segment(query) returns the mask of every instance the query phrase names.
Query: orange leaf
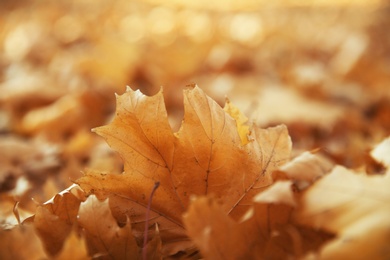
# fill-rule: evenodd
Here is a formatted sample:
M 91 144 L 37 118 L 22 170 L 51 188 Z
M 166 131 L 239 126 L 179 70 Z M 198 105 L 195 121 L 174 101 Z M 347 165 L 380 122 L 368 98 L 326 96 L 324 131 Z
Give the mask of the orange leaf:
M 109 259 L 140 259 L 140 249 L 137 244 L 135 239 L 132 234 L 131 227 L 128 222 L 124 227 L 119 227 L 116 221 L 112 216 L 107 200 L 101 202 L 94 196 L 90 196 L 86 201 L 81 204 L 80 208 L 78 221 L 80 225 L 84 230 L 90 256 L 94 257 L 98 256 Z M 153 254 L 157 259 L 159 252 L 155 252 L 158 248 L 158 244 L 154 244 L 155 248 L 150 247 L 149 252 Z
M 83 237 L 79 237 L 75 231 L 74 231 L 70 233 L 70 234 L 67 238 L 61 251 L 56 257 L 55 259 L 58 260 L 67 260 L 69 259 L 78 260 L 91 259 L 88 256 L 86 248 L 85 241 Z
M 173 133 L 168 122 L 162 91 L 151 97 L 145 96 L 138 91 L 127 90 L 125 94 L 117 97 L 117 111 L 114 120 L 108 125 L 95 129 L 123 158 L 126 171 L 122 174 L 102 174 L 94 172 L 88 172 L 76 182 L 88 193 L 93 193 L 101 199 L 109 197 L 111 206 L 115 215 L 125 214 L 129 215 L 133 223 L 140 223 L 145 215 L 145 209 L 151 189 L 156 181 L 160 181 L 160 187 L 153 197 L 151 223 L 157 222 L 161 227 L 162 240 L 186 241 L 181 217 L 189 204 L 191 195 L 205 195 L 212 194 L 222 201 L 223 211 L 235 218 L 242 216 L 248 208 L 248 203 L 257 192 L 271 184 L 270 172 L 290 158 L 291 142 L 285 126 L 279 126 L 267 129 L 263 129 L 253 126 L 249 137 L 251 141 L 243 145 L 237 127 L 237 116 L 233 117 L 225 111 L 199 88 L 195 87 L 184 91 L 184 101 L 185 113 L 182 126 L 177 133 Z
M 316 248 L 329 238 L 329 235 L 323 233 L 314 231 L 297 224 L 292 217 L 296 204 L 289 180 L 276 183 L 268 189 L 263 192 L 258 194 L 254 199 L 254 203 L 243 218 L 239 221 L 235 221 L 224 213 L 222 207 L 217 203 L 215 199 L 204 197 L 200 197 L 193 202 L 184 216 L 184 222 L 189 235 L 206 259 L 285 259 L 301 257 L 305 253 Z
M 64 242 L 68 236 L 77 217 L 78 210 L 82 199 L 78 193 L 79 187 L 73 185 L 57 195 L 51 200 L 42 205 L 37 208 L 34 218 L 34 225 L 39 236 L 41 238 L 45 248 L 49 254 L 53 256 L 57 254 L 61 251 Z
M 279 179 L 277 178 L 284 175 L 287 178 L 293 180 L 297 188 L 302 189 L 306 188 L 318 179 L 329 172 L 334 166 L 334 164 L 324 157 L 319 154 L 314 154 L 310 152 L 304 152 L 290 161 L 283 165 L 277 170 L 273 174 L 274 179 Z
M 0 259 L 45 259 L 46 255 L 43 248 L 41 243 L 37 237 L 35 231 L 34 227 L 30 224 L 26 224 L 17 226 L 10 230 L 0 229 Z
M 383 164 L 389 169 L 390 169 L 390 155 L 389 157 L 390 151 L 390 137 L 388 137 L 384 140 L 374 148 L 371 152 L 372 157 L 376 159 L 377 161 L 382 163 Z

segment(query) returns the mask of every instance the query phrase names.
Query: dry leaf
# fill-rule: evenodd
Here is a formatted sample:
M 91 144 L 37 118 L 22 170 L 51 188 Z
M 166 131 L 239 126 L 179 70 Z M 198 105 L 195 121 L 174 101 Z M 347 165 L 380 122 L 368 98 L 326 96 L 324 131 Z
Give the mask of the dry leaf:
M 61 251 L 55 258 L 55 260 L 66 260 L 71 259 L 78 260 L 91 259 L 88 255 L 85 243 L 85 239 L 82 237 L 78 236 L 76 232 L 74 231 L 70 233 L 70 234 L 67 238 Z
M 389 157 L 390 151 L 390 137 L 388 137 L 375 147 L 371 152 L 371 156 L 379 162 L 383 164 L 389 169 L 390 169 L 390 155 Z
M 255 202 L 272 204 L 273 203 L 278 204 L 282 204 L 294 207 L 296 206 L 296 204 L 293 192 L 291 188 L 293 182 L 289 181 L 279 181 L 275 183 L 270 187 L 270 188 L 258 194 L 253 198 Z
M 30 217 L 31 217 L 32 213 L 23 209 L 19 208 L 19 203 L 14 200 L 11 196 L 5 196 L 3 193 L 0 197 L 1 200 L 0 205 L 0 228 L 6 230 L 14 228 L 26 219 Z
M 244 109 L 250 110 L 254 117 L 253 120 L 261 125 L 266 125 L 273 122 L 283 122 L 288 123 L 296 121 L 310 125 L 318 125 L 326 129 L 334 125 L 337 120 L 342 116 L 344 112 L 342 107 L 335 104 L 330 104 L 306 98 L 301 93 L 291 89 L 287 89 L 266 86 L 262 88 L 251 88 L 253 93 L 244 95 L 245 93 L 241 88 L 237 88 L 234 93 L 230 93 L 236 98 L 232 101 L 235 101 Z M 254 112 L 253 104 L 256 104 Z
M 152 97 L 146 97 L 138 91 L 127 90 L 125 94 L 117 97 L 117 111 L 114 120 L 108 125 L 95 129 L 123 158 L 126 171 L 122 174 L 102 174 L 94 172 L 88 172 L 77 182 L 86 193 L 94 193 L 100 199 L 110 197 L 110 204 L 114 215 L 128 214 L 133 223 L 142 224 L 149 195 L 156 181 L 160 181 L 160 187 L 156 192 L 152 202 L 151 223 L 157 222 L 161 228 L 162 241 L 186 241 L 181 216 L 188 206 L 190 195 L 205 195 L 212 194 L 222 201 L 223 211 L 237 219 L 244 214 L 253 196 L 272 183 L 270 172 L 290 158 L 291 142 L 285 126 L 279 126 L 267 129 L 261 129 L 254 126 L 248 134 L 251 141 L 243 146 L 236 124 L 237 116 L 231 116 L 197 87 L 184 91 L 184 102 L 185 110 L 184 121 L 178 133 L 173 133 L 168 122 L 162 92 Z
M 131 233 L 131 226 L 127 223 L 123 228 L 119 227 L 116 221 L 112 216 L 107 200 L 100 202 L 96 197 L 92 195 L 84 202 L 80 206 L 78 222 L 83 229 L 86 237 L 86 241 L 88 248 L 89 255 L 92 257 L 101 257 L 104 259 L 138 259 L 139 253 L 139 249 L 135 240 Z
M 10 230 L 0 230 L 0 259 L 45 259 L 46 255 L 40 241 L 36 235 L 35 230 L 33 226 L 29 224 L 23 224 L 25 225 L 20 225 Z
M 331 173 L 327 175 L 310 187 L 303 197 L 303 208 L 299 217 L 299 221 L 316 229 L 321 228 L 337 234 L 336 238 L 322 248 L 318 256 L 321 259 L 389 259 L 390 255 L 389 243 L 390 233 L 390 194 L 389 190 L 390 184 L 390 179 L 388 175 L 382 176 L 369 176 L 362 174 L 358 174 L 340 166 L 336 166 Z
M 20 130 L 27 134 L 39 134 L 44 135 L 46 139 L 53 141 L 60 142 L 63 140 L 67 140 L 70 136 L 85 128 L 89 129 L 104 122 L 105 111 L 102 105 L 105 101 L 105 97 L 98 92 L 92 92 L 85 90 L 77 90 L 63 96 L 51 104 L 49 105 L 30 110 L 23 118 L 20 126 Z
M 294 183 L 298 189 L 303 189 L 309 186 L 313 183 L 318 179 L 329 172 L 333 167 L 333 163 L 323 156 L 319 154 L 314 154 L 310 152 L 304 152 L 290 161 L 283 165 L 277 170 L 273 174 L 274 179 L 282 178 L 286 177 L 288 179 L 294 180 Z
M 0 138 L 0 162 L 1 166 L 0 173 L 0 192 L 11 190 L 15 187 L 19 177 L 23 176 L 31 181 L 35 183 L 41 183 L 46 178 L 46 174 L 50 173 L 54 169 L 59 166 L 58 152 L 55 146 L 47 143 L 38 141 L 34 142 L 27 142 L 21 138 L 11 137 Z
M 254 199 L 253 207 L 248 210 L 246 214 L 241 220 L 237 222 L 223 212 L 221 206 L 217 203 L 215 199 L 203 197 L 196 199 L 191 205 L 184 217 L 184 221 L 188 234 L 200 250 L 203 256 L 207 259 L 282 259 L 297 258 L 310 251 L 318 249 L 320 245 L 329 238 L 329 234 L 312 230 L 299 225 L 292 217 L 296 203 L 291 187 L 292 181 L 282 181 L 274 184 L 268 189 L 257 195 Z
M 78 187 L 74 185 L 60 193 L 55 195 L 53 199 L 38 207 L 34 217 L 34 224 L 37 234 L 41 239 L 47 252 L 52 256 L 54 256 L 60 252 L 66 239 L 71 231 L 74 224 L 77 218 L 77 215 L 82 198 L 82 194 L 79 193 Z
M 24 220 L 23 210 L 36 210 L 36 202 L 44 201 L 80 177 L 85 167 L 96 169 L 95 173 L 88 170 L 85 185 L 97 190 L 96 195 L 109 198 L 109 204 L 114 218 L 128 227 L 128 215 L 138 245 L 142 244 L 146 203 L 155 180 L 161 180 L 162 168 L 145 167 L 153 175 L 143 188 L 133 188 L 145 182 L 136 177 L 136 183 L 122 176 L 123 164 L 114 151 L 97 147 L 104 139 L 90 133 L 90 129 L 106 122 L 114 111 L 114 91 L 119 91 L 126 82 L 138 87 L 146 94 L 155 93 L 159 85 L 164 85 L 165 102 L 171 122 L 179 126 L 183 112 L 181 86 L 195 80 L 221 105 L 226 94 L 248 117 L 265 126 L 286 122 L 295 148 L 306 150 L 319 148 L 332 160 L 347 167 L 389 178 L 388 139 L 368 155 L 369 148 L 390 134 L 390 74 L 389 1 L 361 0 L 299 1 L 299 8 L 295 8 L 297 1 L 218 1 L 136 0 L 28 1 L 0 0 L 0 42 L 2 49 L 0 56 L 0 134 L 4 140 L 0 140 L 0 224 L 11 232 L 0 232 L 2 246 L 9 247 L 15 255 L 5 255 L 8 248 L 1 247 L 0 258 L 77 258 L 77 250 L 85 258 L 84 237 L 78 240 L 73 223 L 79 207 L 71 199 L 59 196 L 51 204 L 38 207 L 36 223 L 45 236 L 45 244 L 58 246 L 65 240 L 63 248 L 56 256 L 34 255 L 32 248 L 39 244 L 32 230 L 22 233 L 13 214 L 14 201 L 19 201 L 19 217 Z M 285 219 L 289 214 L 295 216 L 302 209 L 300 197 L 306 190 L 315 191 L 316 181 L 326 178 L 331 166 L 316 155 L 304 154 L 285 165 L 268 179 L 270 171 L 265 171 L 262 185 L 281 180 L 258 196 L 253 194 L 263 189 L 252 189 L 231 212 L 226 197 L 237 197 L 236 188 L 246 191 L 246 183 L 237 181 L 238 176 L 247 179 L 251 166 L 246 160 L 238 164 L 249 164 L 238 168 L 233 162 L 242 160 L 230 146 L 222 147 L 217 139 L 204 150 L 200 149 L 203 129 L 192 128 L 188 135 L 173 134 L 174 152 L 184 154 L 172 156 L 172 189 L 176 188 L 183 205 L 183 211 L 170 204 L 170 188 L 166 185 L 157 191 L 151 214 L 149 233 L 155 252 L 159 253 L 158 227 L 165 243 L 164 251 L 170 243 L 172 253 L 184 249 L 183 240 L 188 239 L 181 224 L 181 212 L 185 211 L 190 193 L 205 194 L 205 186 L 194 175 L 205 177 L 208 167 L 218 166 L 221 157 L 227 158 L 234 174 L 224 168 L 208 174 L 228 172 L 229 188 L 225 194 L 219 192 L 212 178 L 207 179 L 208 195 L 215 194 L 221 212 L 239 225 L 248 226 L 245 232 L 256 240 L 263 239 L 261 248 L 259 258 L 296 258 L 312 251 L 311 256 L 316 257 L 320 229 L 295 225 L 299 218 Z M 240 111 L 227 102 L 224 109 L 234 121 L 239 138 L 234 137 L 234 143 L 259 160 L 255 163 L 262 172 L 263 166 L 259 150 L 255 147 L 260 130 L 248 123 Z M 147 161 L 132 154 L 123 175 L 139 175 Z M 151 147 L 142 136 L 123 130 L 125 142 L 132 135 L 141 152 L 162 151 L 158 146 Z M 194 247 L 171 257 L 200 257 Z M 102 185 L 102 178 L 115 179 L 103 195 L 106 184 Z M 182 144 L 190 146 L 195 144 L 193 153 L 178 148 Z M 147 111 L 138 111 L 135 115 L 156 111 L 153 106 L 145 106 Z M 208 101 L 205 107 L 193 109 L 206 116 Z M 198 170 L 188 166 L 200 157 Z M 176 173 L 180 171 L 192 178 L 194 183 Z M 332 201 L 333 193 L 326 191 L 323 195 Z M 343 225 L 337 233 L 343 239 L 345 231 Z M 34 141 L 44 137 L 48 145 Z M 369 243 L 371 232 L 363 235 Z M 157 122 L 151 130 L 159 132 Z M 65 217 L 68 205 L 71 218 Z M 166 153 L 164 158 L 169 158 L 171 145 Z M 186 114 L 187 125 L 193 119 Z M 379 232 L 372 232 L 374 242 Z M 233 241 L 247 251 L 240 241 Z M 15 135 L 19 140 L 10 146 Z M 177 162 L 187 156 L 185 164 Z M 293 182 L 294 198 L 289 186 Z M 123 158 L 128 157 L 126 152 L 120 152 Z
M 238 259 L 247 257 L 248 251 L 251 247 L 247 242 L 246 236 L 241 236 L 241 229 L 239 229 L 233 219 L 226 215 L 221 206 L 213 199 L 206 197 L 200 197 L 193 202 L 187 212 L 184 218 L 184 222 L 187 228 L 188 234 L 200 250 L 203 256 L 208 259 Z

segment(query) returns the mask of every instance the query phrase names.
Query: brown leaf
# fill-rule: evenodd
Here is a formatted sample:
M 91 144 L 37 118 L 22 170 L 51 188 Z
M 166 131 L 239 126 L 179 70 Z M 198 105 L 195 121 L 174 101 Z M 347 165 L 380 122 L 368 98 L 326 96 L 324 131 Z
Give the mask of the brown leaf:
M 71 187 L 56 195 L 53 199 L 38 207 L 34 217 L 34 224 L 38 235 L 41 239 L 47 252 L 53 256 L 57 254 L 61 251 L 64 242 L 71 231 L 77 217 L 79 206 L 83 198 L 81 196 L 78 192 L 78 186 L 71 186 Z
M 239 257 L 245 257 L 250 247 L 247 242 L 246 236 L 242 236 L 239 228 L 237 228 L 237 223 L 223 212 L 221 205 L 217 203 L 215 199 L 209 198 L 204 196 L 197 199 L 190 206 L 184 218 L 184 222 L 187 228 L 188 234 L 200 250 L 204 257 L 208 259 L 239 259 Z
M 84 238 L 77 235 L 78 234 L 74 231 L 70 233 L 70 234 L 67 238 L 61 251 L 55 258 L 57 260 L 65 260 L 72 259 L 77 260 L 90 259 L 87 252 Z
M 19 203 L 14 200 L 11 196 L 6 196 L 2 193 L 0 196 L 0 228 L 5 229 L 11 229 L 18 225 L 26 219 L 30 217 L 33 213 L 30 212 L 21 208 L 19 208 Z
M 329 243 L 325 245 L 319 253 L 320 259 L 343 259 L 347 258 L 356 259 L 389 259 L 390 253 L 388 243 L 390 236 L 390 217 L 390 194 L 389 190 L 390 182 L 389 174 L 382 176 L 369 176 L 362 174 L 355 173 L 338 165 L 333 171 L 314 184 L 305 194 L 302 201 L 303 205 L 303 209 L 300 215 L 300 222 L 315 228 L 321 228 L 332 232 L 337 233 L 337 237 Z
M 270 187 L 270 188 L 258 194 L 254 197 L 254 201 L 260 203 L 266 203 L 270 204 L 274 203 L 279 204 L 284 204 L 292 207 L 296 207 L 296 203 L 292 189 L 291 190 L 292 182 L 290 181 L 279 181 L 275 183 Z
M 104 122 L 103 118 L 105 114 L 103 110 L 104 106 L 102 105 L 105 100 L 95 92 L 84 90 L 77 90 L 63 96 L 51 104 L 31 110 L 24 116 L 20 126 L 20 130 L 30 135 L 37 134 L 44 135 L 46 139 L 53 141 L 60 142 L 75 133 L 84 128 L 89 129 Z
M 309 229 L 297 224 L 292 217 L 296 202 L 291 187 L 291 181 L 282 181 L 275 184 L 255 197 L 253 207 L 248 210 L 246 214 L 241 220 L 237 222 L 225 214 L 220 206 L 215 199 L 203 197 L 196 199 L 191 205 L 184 217 L 184 222 L 190 236 L 201 251 L 202 255 L 207 259 L 281 259 L 296 258 L 301 256 L 311 250 L 316 249 L 325 241 L 329 238 L 329 235 Z
M 0 138 L 0 162 L 1 166 L 0 171 L 0 192 L 11 190 L 15 187 L 19 178 L 23 176 L 36 184 L 41 182 L 47 178 L 46 174 L 50 173 L 54 169 L 59 166 L 58 152 L 55 146 L 41 141 L 32 142 L 12 136 Z M 19 196 L 24 194 L 16 194 Z
M 244 109 L 249 109 L 253 112 L 254 121 L 262 125 L 266 125 L 273 122 L 281 122 L 288 123 L 297 121 L 301 124 L 318 125 L 327 128 L 331 126 L 342 116 L 344 108 L 336 104 L 332 104 L 323 102 L 313 99 L 306 98 L 302 93 L 290 88 L 278 88 L 267 86 L 262 87 L 264 88 L 252 88 L 246 91 L 251 91 L 250 95 L 242 95 L 243 89 L 241 88 L 235 88 L 231 93 L 237 103 Z M 256 104 L 255 109 L 253 108 L 253 104 Z
M 85 192 L 95 194 L 100 199 L 110 197 L 110 203 L 116 216 L 120 213 L 129 215 L 132 222 L 142 222 L 149 195 L 155 182 L 159 181 L 161 185 L 153 197 L 151 224 L 157 222 L 161 228 L 162 240 L 186 241 L 181 216 L 189 204 L 191 195 L 205 195 L 212 194 L 222 202 L 223 211 L 237 219 L 244 214 L 253 196 L 272 182 L 270 172 L 288 160 L 291 148 L 291 142 L 285 126 L 279 126 L 263 130 L 253 125 L 250 134 L 249 144 L 243 145 L 236 124 L 237 117 L 233 118 L 197 87 L 184 91 L 184 102 L 185 110 L 184 121 L 178 133 L 173 133 L 168 122 L 162 92 L 152 97 L 146 97 L 138 91 L 127 90 L 125 94 L 117 97 L 117 110 L 115 118 L 109 125 L 97 128 L 96 132 L 104 137 L 113 149 L 119 152 L 125 162 L 125 173 L 120 175 L 114 174 L 101 174 L 94 172 L 88 172 L 77 182 Z
M 390 169 L 390 155 L 389 157 L 390 151 L 390 137 L 388 137 L 375 147 L 371 152 L 371 156 L 379 162 L 383 164 L 389 169 Z
M 290 161 L 283 165 L 277 170 L 273 174 L 273 179 L 283 178 L 284 175 L 288 179 L 293 180 L 297 188 L 303 189 L 309 186 L 322 176 L 330 172 L 334 165 L 333 163 L 323 156 L 309 152 L 304 152 Z
M 123 227 L 119 227 L 115 219 L 112 217 L 108 202 L 107 200 L 101 202 L 96 197 L 92 195 L 84 202 L 80 206 L 78 222 L 84 231 L 88 248 L 89 255 L 93 257 L 97 257 L 105 259 L 140 259 L 141 251 L 137 244 L 135 239 L 132 234 L 130 224 L 128 223 Z
M 0 229 L 0 259 L 45 259 L 46 255 L 40 241 L 39 240 L 35 233 L 35 230 L 33 226 L 29 224 L 20 225 L 10 230 L 6 230 Z

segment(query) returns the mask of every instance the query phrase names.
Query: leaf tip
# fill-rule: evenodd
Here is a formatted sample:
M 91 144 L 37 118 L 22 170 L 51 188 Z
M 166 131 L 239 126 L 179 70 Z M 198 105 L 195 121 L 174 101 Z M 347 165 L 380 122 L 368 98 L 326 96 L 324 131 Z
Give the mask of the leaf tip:
M 100 129 L 104 126 L 98 126 L 100 127 L 95 127 L 91 129 L 91 132 L 97 134 L 98 135 L 102 135 L 100 133 Z

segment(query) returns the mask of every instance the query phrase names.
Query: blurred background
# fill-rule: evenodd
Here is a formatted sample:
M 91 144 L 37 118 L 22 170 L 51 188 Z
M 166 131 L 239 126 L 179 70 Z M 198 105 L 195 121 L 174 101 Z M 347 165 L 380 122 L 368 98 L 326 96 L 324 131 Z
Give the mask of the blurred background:
M 109 123 L 115 110 L 115 93 L 122 94 L 127 85 L 148 95 L 156 94 L 162 85 L 172 128 L 178 130 L 183 114 L 182 91 L 188 84 L 196 84 L 223 107 L 226 96 L 256 124 L 265 127 L 283 123 L 287 125 L 293 140 L 295 154 L 303 150 L 319 149 L 337 163 L 354 168 L 362 167 L 369 160 L 368 151 L 390 133 L 390 2 L 377 0 L 335 1 L 260 1 L 250 0 L 240 1 L 226 0 L 208 1 L 150 0 L 144 1 L 106 0 L 1 0 L 0 5 L 0 191 L 2 200 L 30 198 L 43 202 L 72 183 L 86 167 L 105 172 L 118 173 L 122 171 L 122 162 L 101 138 L 90 132 L 91 128 Z M 380 171 L 380 165 L 373 165 L 372 173 Z M 31 202 L 25 202 L 23 207 L 32 209 Z

